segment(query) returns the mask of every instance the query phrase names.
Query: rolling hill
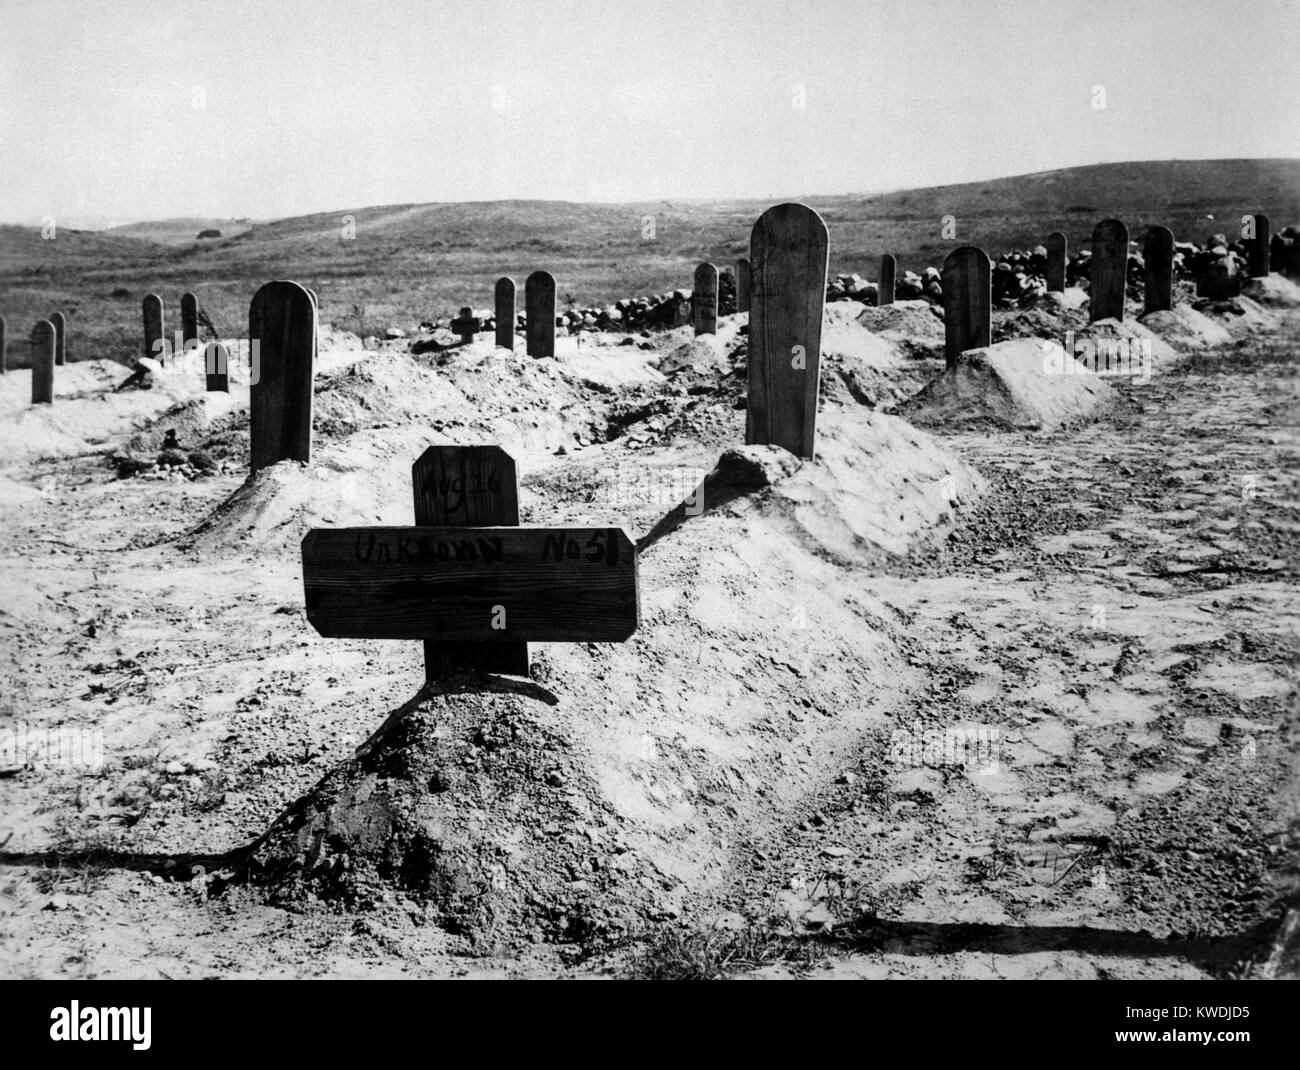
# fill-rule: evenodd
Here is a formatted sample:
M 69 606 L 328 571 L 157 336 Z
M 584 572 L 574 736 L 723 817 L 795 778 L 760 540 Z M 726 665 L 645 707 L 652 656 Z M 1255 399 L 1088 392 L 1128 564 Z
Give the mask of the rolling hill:
M 60 307 L 70 316 L 69 357 L 132 358 L 139 343 L 140 298 L 150 290 L 162 295 L 171 319 L 182 291 L 192 289 L 223 334 L 243 332 L 250 295 L 271 278 L 296 278 L 319 290 L 322 320 L 359 333 L 380 332 L 389 325 L 412 329 L 423 319 L 448 315 L 464 304 L 487 305 L 495 278 L 507 273 L 519 280 L 541 266 L 556 275 L 560 297 L 586 304 L 689 285 L 695 262 L 706 257 L 725 267 L 747 252 L 750 226 L 763 210 L 780 199 L 800 199 L 821 211 L 831 230 L 831 271 L 858 271 L 873 279 L 881 252 L 894 252 L 903 270 L 940 264 L 955 242 L 940 237 L 943 216 L 956 221 L 956 244 L 978 244 L 993 252 L 1038 244 L 1050 230 L 1063 229 L 1073 248 L 1086 241 L 1096 220 L 1117 215 L 1136 233 L 1154 222 L 1170 226 L 1178 237 L 1199 240 L 1214 232 L 1235 230 L 1243 213 L 1266 210 L 1278 227 L 1300 220 L 1300 159 L 1234 159 L 1100 164 L 983 181 L 878 194 L 742 200 L 585 204 L 538 201 L 459 202 L 350 208 L 260 223 L 176 219 L 93 232 L 61 230 L 56 241 L 43 241 L 33 228 L 0 227 L 0 309 L 11 323 L 11 366 L 27 362 L 17 343 L 31 321 Z M 223 231 L 222 238 L 198 242 L 192 237 L 208 223 Z

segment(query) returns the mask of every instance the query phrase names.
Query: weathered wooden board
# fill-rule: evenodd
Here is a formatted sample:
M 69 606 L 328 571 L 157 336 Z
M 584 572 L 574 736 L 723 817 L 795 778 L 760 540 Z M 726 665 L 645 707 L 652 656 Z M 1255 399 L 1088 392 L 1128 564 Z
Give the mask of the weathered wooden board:
M 180 306 L 182 345 L 186 346 L 192 342 L 197 341 L 199 335 L 198 328 L 198 313 L 197 299 L 193 293 L 186 292 L 181 295 Z
M 1090 269 L 1090 322 L 1108 318 L 1123 321 L 1128 257 L 1129 234 L 1126 226 L 1121 220 L 1107 219 L 1096 224 L 1092 235 Z
M 623 530 L 612 528 L 420 527 L 312 529 L 301 543 L 307 619 L 323 636 L 485 642 L 515 641 L 612 642 L 629 639 L 639 624 L 636 551 Z
M 509 277 L 501 277 L 496 281 L 494 295 L 495 337 L 495 345 L 513 352 L 515 341 L 515 329 L 517 314 L 517 289 L 514 280 Z
M 751 288 L 750 273 L 751 267 L 749 259 L 743 257 L 736 260 L 735 265 L 737 313 L 749 313 L 751 306 Z
M 1066 234 L 1057 230 L 1048 235 L 1045 244 L 1047 252 L 1046 283 L 1048 292 L 1064 292 L 1066 285 L 1066 271 L 1068 244 Z
M 55 348 L 55 327 L 47 320 L 40 320 L 33 326 L 30 336 L 32 379 L 32 404 L 53 403 L 53 387 Z
M 752 229 L 750 247 L 751 275 L 746 443 L 779 445 L 802 457 L 814 458 L 819 384 L 821 330 L 828 269 L 829 241 L 827 226 L 815 210 L 798 203 L 784 203 L 764 212 Z
M 716 334 L 717 330 L 719 281 L 717 267 L 708 261 L 698 264 L 694 272 L 692 300 L 694 335 Z
M 897 261 L 895 255 L 886 253 L 882 255 L 879 274 L 877 304 L 878 306 L 891 305 L 895 302 Z
M 1252 278 L 1268 276 L 1270 269 L 1271 224 L 1268 216 L 1261 213 L 1254 213 L 1253 218 L 1254 222 L 1255 236 L 1247 243 L 1248 247 L 1247 274 Z
M 258 290 L 249 306 L 249 343 L 258 345 L 258 365 L 250 392 L 250 465 L 252 472 L 286 459 L 308 462 L 311 454 L 313 387 L 316 347 L 317 305 L 308 290 L 292 281 L 270 281 Z
M 54 311 L 48 319 L 55 329 L 55 351 L 54 362 L 55 366 L 61 366 L 66 364 L 66 339 L 67 323 L 65 315 L 60 311 Z
M 499 446 L 448 446 L 430 446 L 412 466 L 416 524 L 423 526 L 518 526 L 517 470 L 514 459 Z M 435 680 L 459 669 L 524 676 L 529 674 L 529 655 L 527 642 L 440 642 L 424 640 L 426 679 Z M 510 283 L 512 307 L 514 302 L 514 283 L 509 279 Z
M 1144 244 L 1144 313 L 1173 309 L 1173 270 L 1175 250 L 1174 236 L 1171 230 L 1162 226 L 1152 226 L 1147 233 Z
M 163 306 L 161 298 L 155 294 L 147 294 L 142 301 L 143 331 L 143 356 L 157 360 L 161 363 L 166 361 L 162 344 L 164 333 Z
M 979 247 L 965 246 L 952 251 L 945 260 L 941 274 L 945 319 L 945 347 L 946 367 L 955 368 L 960 353 L 989 346 L 991 342 L 992 269 L 989 256 Z
M 538 270 L 529 275 L 525 283 L 526 353 L 534 357 L 553 357 L 555 352 L 556 316 L 556 281 L 549 272 Z

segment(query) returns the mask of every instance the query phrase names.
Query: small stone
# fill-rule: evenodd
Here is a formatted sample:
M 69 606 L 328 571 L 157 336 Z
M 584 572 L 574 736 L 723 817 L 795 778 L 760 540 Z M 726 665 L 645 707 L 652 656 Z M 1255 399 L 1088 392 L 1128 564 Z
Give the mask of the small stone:
M 823 848 L 822 853 L 824 855 L 837 858 L 846 856 L 849 852 L 848 848 L 841 846 L 830 846 Z
M 186 764 L 178 760 L 174 760 L 164 765 L 164 772 L 169 775 L 183 775 L 186 771 Z

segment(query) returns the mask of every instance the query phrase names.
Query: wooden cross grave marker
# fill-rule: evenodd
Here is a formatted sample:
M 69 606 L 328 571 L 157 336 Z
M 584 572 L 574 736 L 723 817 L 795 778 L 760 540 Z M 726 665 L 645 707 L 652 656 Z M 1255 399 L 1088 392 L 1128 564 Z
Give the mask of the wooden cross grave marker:
M 462 669 L 528 675 L 527 642 L 622 642 L 640 625 L 636 549 L 618 528 L 519 528 L 515 462 L 499 446 L 438 446 L 428 449 L 413 466 L 417 527 L 311 529 L 301 544 L 307 620 L 325 637 L 419 639 L 425 642 L 426 680 Z

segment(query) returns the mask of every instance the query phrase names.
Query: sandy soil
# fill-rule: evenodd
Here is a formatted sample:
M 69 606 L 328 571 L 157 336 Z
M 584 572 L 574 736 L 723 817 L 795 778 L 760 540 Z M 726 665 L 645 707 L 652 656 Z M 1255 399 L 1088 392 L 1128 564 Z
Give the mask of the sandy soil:
M 1112 381 L 1117 400 L 1095 423 L 1059 432 L 922 432 L 890 412 L 940 372 L 930 323 L 914 346 L 868 332 L 848 303 L 828 311 L 818 461 L 803 465 L 743 442 L 744 336 L 734 320 L 706 343 L 677 331 L 647 339 L 564 339 L 553 362 L 494 353 L 486 337 L 468 348 L 412 357 L 401 343 L 366 352 L 346 334 L 322 337 L 313 466 L 279 465 L 246 484 L 247 393 L 204 400 L 200 378 L 114 393 L 122 369 L 100 361 L 58 370 L 55 406 L 32 411 L 26 372 L 0 379 L 4 544 L 0 663 L 9 699 L 1 724 L 101 738 L 103 766 L 84 769 L 36 752 L 0 764 L 0 972 L 7 976 L 467 976 L 755 974 L 761 976 L 1238 976 L 1256 973 L 1297 885 L 1295 348 L 1300 322 L 1285 310 L 1206 310 L 1233 335 L 1164 363 L 1144 387 Z M 410 463 L 429 443 L 499 442 L 519 463 L 522 523 L 620 524 L 641 547 L 642 629 L 626 645 L 534 645 L 533 685 L 499 694 L 478 684 L 423 694 L 420 644 L 320 639 L 303 618 L 299 542 L 308 526 L 411 522 Z M 297 876 L 271 880 L 228 852 L 255 841 L 300 800 L 324 800 L 347 828 L 360 785 L 448 832 L 436 875 L 326 879 L 273 836 L 264 853 Z M 434 763 L 381 774 L 354 752 L 395 711 L 404 711 L 401 747 Z M 122 462 L 154 459 L 169 428 L 204 462 L 168 473 Z M 999 314 L 995 338 L 1045 334 L 1053 317 Z M 673 510 L 712 471 L 699 516 Z M 361 874 L 361 839 L 333 852 Z

